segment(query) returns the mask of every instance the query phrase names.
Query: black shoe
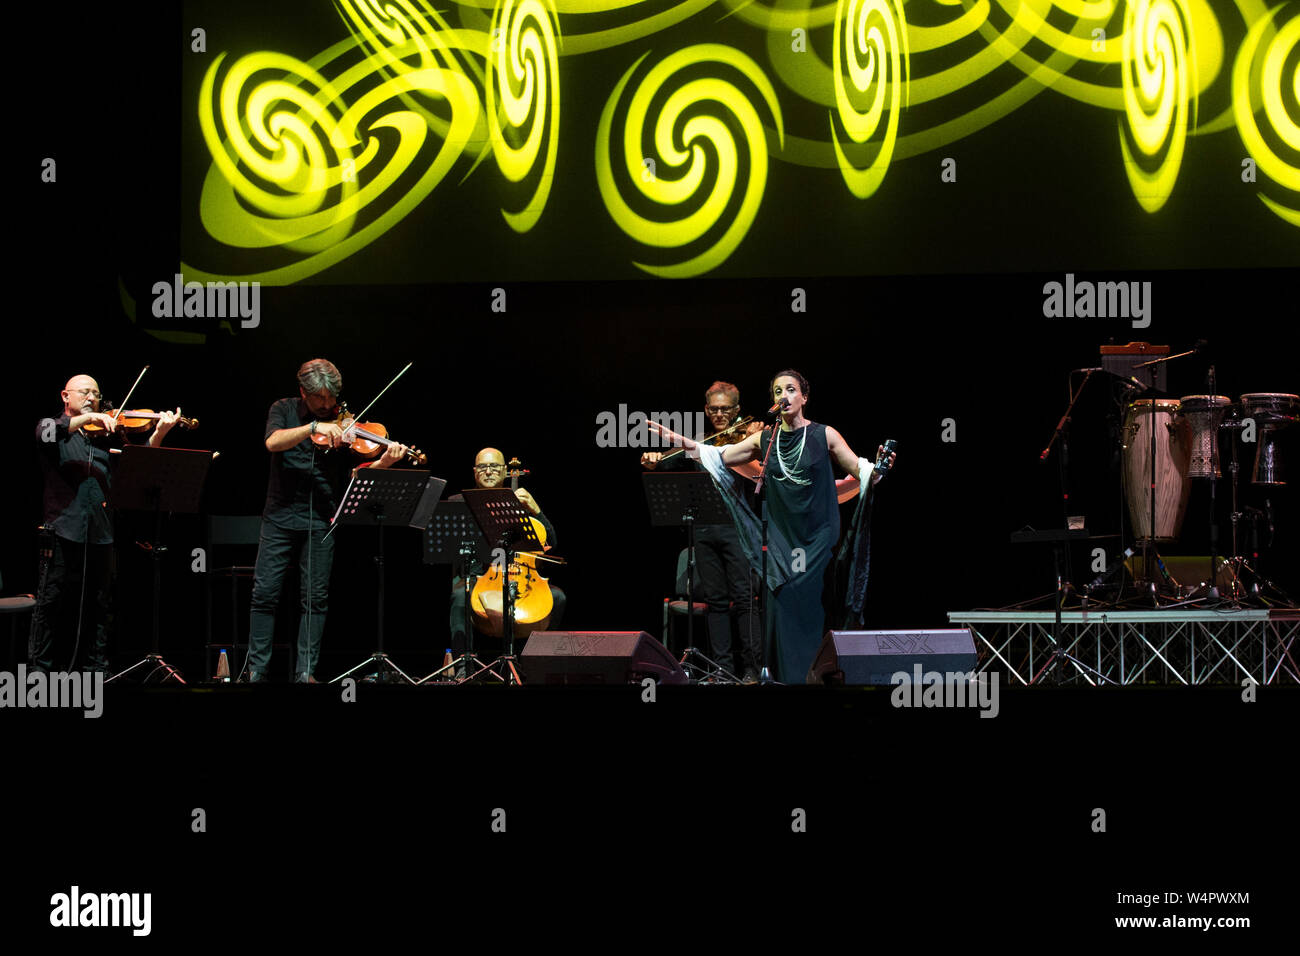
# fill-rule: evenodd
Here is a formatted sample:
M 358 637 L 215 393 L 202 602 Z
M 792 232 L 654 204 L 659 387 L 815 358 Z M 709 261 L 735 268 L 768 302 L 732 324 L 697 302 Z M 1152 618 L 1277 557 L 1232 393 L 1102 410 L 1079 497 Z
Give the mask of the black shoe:
M 240 679 L 240 682 L 253 683 L 262 683 L 267 682 L 267 677 L 265 673 L 250 669 L 247 673 L 247 676 Z
M 757 684 L 759 681 L 759 677 L 757 673 L 754 669 L 750 668 L 745 671 L 741 681 L 742 684 Z

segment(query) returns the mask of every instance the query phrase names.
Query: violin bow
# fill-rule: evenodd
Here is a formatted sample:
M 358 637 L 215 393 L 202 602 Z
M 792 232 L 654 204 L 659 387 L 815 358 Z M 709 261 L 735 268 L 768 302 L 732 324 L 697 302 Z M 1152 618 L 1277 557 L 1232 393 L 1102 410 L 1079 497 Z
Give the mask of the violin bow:
M 394 377 L 375 397 L 362 411 L 354 417 L 354 421 L 358 422 L 362 421 L 366 413 L 386 392 L 394 384 L 412 367 L 413 362 L 408 362 L 406 366 L 400 371 Z
M 114 412 L 113 417 L 115 421 L 119 419 L 125 409 L 129 408 L 129 401 L 131 396 L 147 371 L 151 368 L 146 364 L 142 369 L 125 397 L 120 405 Z

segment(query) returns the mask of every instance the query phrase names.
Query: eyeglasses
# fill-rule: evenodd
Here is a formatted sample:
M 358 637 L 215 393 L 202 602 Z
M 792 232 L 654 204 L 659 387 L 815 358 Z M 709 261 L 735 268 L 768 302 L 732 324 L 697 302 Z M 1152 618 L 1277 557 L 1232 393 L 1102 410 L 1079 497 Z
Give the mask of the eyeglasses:
M 75 388 L 69 391 L 80 393 L 86 395 L 92 395 L 97 399 L 101 398 L 102 396 L 101 392 L 97 389 Z
M 477 464 L 473 466 L 476 472 L 486 472 L 490 471 L 495 472 L 501 472 L 505 470 L 505 466 L 501 464 Z
M 735 410 L 740 406 L 732 404 L 733 405 L 717 406 L 706 406 L 705 411 L 710 414 L 724 414 Z

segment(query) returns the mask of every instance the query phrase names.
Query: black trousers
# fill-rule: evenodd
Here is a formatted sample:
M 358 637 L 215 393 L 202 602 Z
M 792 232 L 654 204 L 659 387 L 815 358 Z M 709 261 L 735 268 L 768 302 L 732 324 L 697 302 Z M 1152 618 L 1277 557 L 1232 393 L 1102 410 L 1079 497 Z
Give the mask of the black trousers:
M 761 666 L 762 630 L 755 613 L 750 577 L 750 567 L 734 528 L 729 526 L 705 526 L 696 532 L 696 599 L 708 604 L 707 627 L 712 659 L 739 676 L 752 670 L 756 675 Z M 739 643 L 738 653 L 733 660 L 732 629 L 734 624 Z
M 47 551 L 43 545 L 38 590 L 29 632 L 28 661 L 30 668 L 46 671 L 77 670 L 108 671 L 107 646 L 113 619 L 113 596 L 115 576 L 115 550 L 112 544 L 86 545 L 51 534 Z M 82 625 L 78 641 L 78 622 Z
M 252 679 L 265 677 L 270 662 L 276 612 L 285 577 L 295 556 L 299 566 L 301 615 L 298 634 L 295 680 L 302 682 L 313 675 L 318 661 L 328 608 L 328 592 L 334 552 L 334 537 L 324 537 L 329 529 L 327 522 L 317 521 L 311 532 L 286 530 L 264 519 L 262 523 L 251 596 L 248 666 Z

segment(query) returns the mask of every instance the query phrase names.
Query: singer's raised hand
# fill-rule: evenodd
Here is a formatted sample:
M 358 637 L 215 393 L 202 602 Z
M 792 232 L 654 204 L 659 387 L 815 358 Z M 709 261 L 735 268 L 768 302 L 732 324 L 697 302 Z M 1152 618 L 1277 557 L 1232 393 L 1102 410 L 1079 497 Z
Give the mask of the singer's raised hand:
M 674 447 L 679 446 L 683 447 L 688 451 L 693 450 L 698 443 L 668 428 L 658 421 L 652 420 L 646 422 L 650 430 L 658 435 L 669 445 Z

